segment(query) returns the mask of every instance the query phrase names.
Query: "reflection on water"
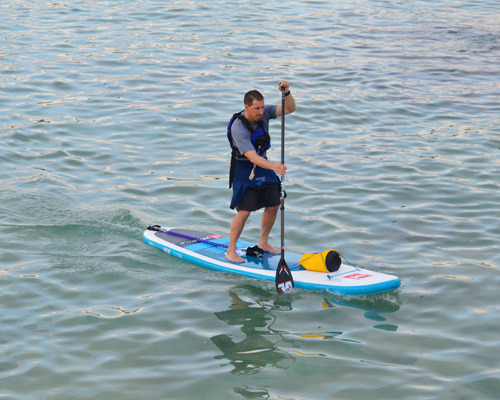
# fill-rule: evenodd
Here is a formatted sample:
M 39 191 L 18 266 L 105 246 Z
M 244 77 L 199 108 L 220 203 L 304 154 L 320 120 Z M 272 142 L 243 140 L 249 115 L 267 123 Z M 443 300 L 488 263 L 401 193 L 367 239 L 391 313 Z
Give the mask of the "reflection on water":
M 323 307 L 332 307 L 336 305 L 358 308 L 366 311 L 364 315 L 366 319 L 367 319 L 379 322 L 383 322 L 387 319 L 381 314 L 393 313 L 399 310 L 401 301 L 398 290 L 393 292 L 374 296 L 354 297 L 336 297 L 324 298 Z M 372 327 L 379 329 L 390 331 L 397 331 L 398 327 L 392 324 L 377 324 Z
M 227 334 L 218 335 L 211 338 L 214 344 L 222 351 L 223 355 L 216 358 L 227 359 L 234 368 L 231 372 L 237 374 L 251 374 L 268 365 L 286 369 L 294 362 L 294 357 L 279 349 L 277 342 L 283 339 L 283 333 L 277 331 L 272 328 L 275 318 L 272 312 L 276 310 L 291 309 L 291 303 L 287 305 L 287 300 L 280 299 L 273 302 L 271 306 L 264 304 L 273 300 L 275 296 L 269 292 L 252 287 L 253 296 L 243 300 L 244 292 L 240 289 L 248 289 L 248 287 L 237 286 L 229 290 L 231 304 L 228 310 L 215 313 L 216 317 L 230 325 L 241 326 L 241 331 L 244 335 L 243 340 L 238 340 Z
M 341 337 L 342 331 L 323 330 L 311 331 L 286 331 L 273 328 L 277 317 L 274 313 L 285 312 L 293 310 L 293 296 L 278 296 L 273 292 L 264 290 L 252 285 L 234 286 L 229 291 L 231 304 L 227 310 L 214 313 L 217 318 L 232 326 L 239 326 L 244 338 L 236 338 L 230 334 L 222 334 L 211 337 L 212 342 L 223 352 L 216 359 L 226 359 L 233 367 L 232 374 L 252 374 L 269 365 L 282 369 L 286 369 L 295 362 L 295 356 L 289 351 L 284 350 L 280 343 L 286 341 L 294 343 L 296 339 L 315 340 L 339 340 L 343 342 L 359 343 L 354 340 Z M 318 307 L 322 308 L 351 307 L 365 311 L 364 318 L 377 322 L 372 328 L 388 331 L 397 331 L 398 326 L 383 322 L 387 320 L 382 314 L 393 313 L 399 310 L 400 295 L 396 292 L 377 296 L 356 297 L 338 296 L 318 297 Z M 318 353 L 308 353 L 297 349 L 294 353 L 305 356 L 315 355 L 320 356 L 325 355 Z

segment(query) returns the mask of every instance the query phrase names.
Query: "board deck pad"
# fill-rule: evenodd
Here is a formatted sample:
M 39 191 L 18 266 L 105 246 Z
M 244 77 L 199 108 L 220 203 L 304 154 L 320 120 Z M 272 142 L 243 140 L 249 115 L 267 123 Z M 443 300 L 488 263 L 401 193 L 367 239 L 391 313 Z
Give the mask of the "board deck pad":
M 263 257 L 240 255 L 244 259 L 244 263 L 236 263 L 226 260 L 225 255 L 229 241 L 229 237 L 188 229 L 172 229 L 161 227 L 159 231 L 148 229 L 144 232 L 143 239 L 146 243 L 161 249 L 169 254 L 211 269 L 239 274 L 255 278 L 269 280 L 274 282 L 276 270 L 281 258 L 281 254 L 264 253 Z M 342 294 L 357 295 L 387 292 L 398 288 L 401 283 L 399 278 L 395 276 L 359 268 L 349 264 L 342 263 L 338 271 L 327 273 L 308 271 L 298 264 L 302 254 L 285 251 L 285 259 L 294 279 L 296 288 L 326 290 Z M 236 247 L 242 250 L 255 245 L 254 243 L 239 240 Z M 221 246 L 203 243 L 207 241 L 216 243 Z M 180 234 L 185 237 L 174 236 L 174 234 Z M 190 238 L 195 238 L 203 240 L 202 242 Z M 164 233 L 167 231 L 175 233 L 173 234 Z

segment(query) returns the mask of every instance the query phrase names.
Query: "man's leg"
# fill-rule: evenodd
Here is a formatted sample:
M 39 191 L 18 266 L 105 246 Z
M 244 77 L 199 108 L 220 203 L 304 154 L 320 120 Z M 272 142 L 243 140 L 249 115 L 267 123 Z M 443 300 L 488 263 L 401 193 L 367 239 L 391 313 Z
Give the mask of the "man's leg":
M 226 254 L 226 259 L 233 262 L 245 262 L 236 252 L 236 244 L 243 230 L 246 221 L 250 215 L 251 211 L 240 210 L 233 219 L 231 224 L 230 231 L 230 240 Z
M 268 207 L 265 209 L 262 217 L 261 228 L 261 233 L 259 242 L 258 246 L 262 249 L 268 252 L 276 254 L 280 254 L 280 251 L 272 247 L 268 243 L 269 235 L 274 225 L 278 210 L 279 210 L 280 206 Z

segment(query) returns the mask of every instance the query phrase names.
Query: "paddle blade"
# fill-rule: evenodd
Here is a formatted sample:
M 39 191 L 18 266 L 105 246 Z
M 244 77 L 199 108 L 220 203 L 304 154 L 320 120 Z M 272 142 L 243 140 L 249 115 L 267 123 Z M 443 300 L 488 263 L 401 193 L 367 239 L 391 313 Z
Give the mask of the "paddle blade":
M 275 280 L 277 292 L 281 294 L 286 293 L 294 288 L 294 283 L 292 275 L 286 262 L 282 256 L 278 265 L 276 272 L 276 280 Z

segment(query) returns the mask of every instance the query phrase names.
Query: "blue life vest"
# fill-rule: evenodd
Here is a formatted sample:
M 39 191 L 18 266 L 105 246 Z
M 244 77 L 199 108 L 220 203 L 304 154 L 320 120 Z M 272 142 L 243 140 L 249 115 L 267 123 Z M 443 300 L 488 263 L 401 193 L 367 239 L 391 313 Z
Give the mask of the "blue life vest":
M 248 130 L 250 132 L 252 132 L 251 141 L 258 155 L 261 155 L 271 147 L 271 142 L 269 134 L 265 129 L 262 121 L 259 121 L 257 129 L 254 129 L 244 115 L 244 111 L 234 114 L 230 120 L 227 129 L 227 137 L 232 150 L 231 155 L 231 161 L 229 177 L 229 187 L 231 189 L 234 178 L 235 164 L 236 160 L 240 161 L 245 158 L 239 151 L 233 142 L 232 138 L 231 129 L 232 125 L 236 119 L 239 119 Z

